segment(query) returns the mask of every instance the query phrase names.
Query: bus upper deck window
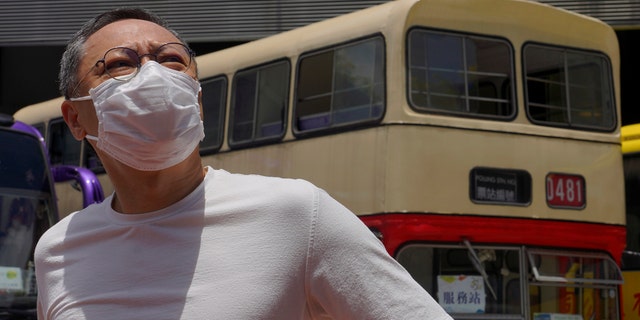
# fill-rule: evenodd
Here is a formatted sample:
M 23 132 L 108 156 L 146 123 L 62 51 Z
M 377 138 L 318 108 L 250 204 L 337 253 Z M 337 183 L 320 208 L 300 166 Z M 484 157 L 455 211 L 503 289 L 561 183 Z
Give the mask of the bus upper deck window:
M 345 127 L 374 122 L 382 118 L 385 98 L 384 59 L 384 42 L 382 37 L 375 37 L 304 55 L 300 58 L 297 80 L 296 99 L 294 109 L 294 133 L 309 133 L 339 127 Z
M 284 135 L 286 110 L 288 103 L 290 68 L 290 61 L 277 61 L 277 62 L 244 70 L 236 73 L 233 82 L 229 120 L 229 143 L 231 147 L 237 147 L 278 141 Z
M 205 138 L 200 143 L 200 153 L 213 153 L 221 148 L 223 140 L 223 133 L 227 94 L 227 78 L 223 76 L 207 79 L 201 81 L 202 92 L 203 118 L 205 134 Z
M 526 74 L 525 98 L 527 113 L 532 122 L 543 125 L 609 131 L 614 129 L 616 124 L 616 114 L 612 84 L 611 67 L 607 58 L 602 54 L 593 52 L 546 46 L 535 44 L 529 44 L 524 47 L 523 61 Z
M 411 106 L 419 112 L 440 112 L 477 117 L 487 117 L 499 119 L 509 119 L 515 115 L 513 61 L 513 50 L 506 40 L 484 37 L 417 29 L 409 31 L 408 42 L 408 51 L 409 97 Z

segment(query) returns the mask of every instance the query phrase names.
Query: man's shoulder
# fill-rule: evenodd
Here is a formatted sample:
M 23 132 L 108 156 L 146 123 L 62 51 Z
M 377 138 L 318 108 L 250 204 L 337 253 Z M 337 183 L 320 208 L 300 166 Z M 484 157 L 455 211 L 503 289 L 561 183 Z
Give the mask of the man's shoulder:
M 79 229 L 89 230 L 92 225 L 99 226 L 103 223 L 98 220 L 105 215 L 101 214 L 104 210 L 106 202 L 110 201 L 110 197 L 104 200 L 104 202 L 91 205 L 81 210 L 69 214 L 53 225 L 43 234 L 42 239 L 50 240 L 61 239 L 68 233 L 68 229 L 76 226 L 80 226 Z
M 219 183 L 227 188 L 231 188 L 234 187 L 251 192 L 259 190 L 268 190 L 273 193 L 278 192 L 284 192 L 288 193 L 297 191 L 308 192 L 314 192 L 313 190 L 318 188 L 313 184 L 306 180 L 298 178 L 279 177 L 255 174 L 239 173 L 231 173 L 227 171 L 218 169 L 219 170 L 214 170 L 214 176 L 211 182 L 215 184 Z
M 225 171 L 217 172 L 214 177 L 209 180 L 211 193 L 207 193 L 219 201 L 229 201 L 237 204 L 241 207 L 274 208 L 278 208 L 281 210 L 310 210 L 317 201 L 320 189 L 313 184 L 305 180 L 301 179 L 287 178 L 252 174 L 230 173 Z

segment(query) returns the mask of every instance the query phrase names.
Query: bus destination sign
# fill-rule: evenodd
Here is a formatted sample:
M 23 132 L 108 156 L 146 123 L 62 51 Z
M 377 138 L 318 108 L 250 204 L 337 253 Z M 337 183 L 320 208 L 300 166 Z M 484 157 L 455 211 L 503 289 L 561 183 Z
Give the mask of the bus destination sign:
M 470 180 L 470 197 L 472 201 L 479 203 L 517 205 L 526 205 L 530 203 L 531 199 L 531 177 L 529 173 L 523 170 L 476 167 L 472 169 L 469 176 Z

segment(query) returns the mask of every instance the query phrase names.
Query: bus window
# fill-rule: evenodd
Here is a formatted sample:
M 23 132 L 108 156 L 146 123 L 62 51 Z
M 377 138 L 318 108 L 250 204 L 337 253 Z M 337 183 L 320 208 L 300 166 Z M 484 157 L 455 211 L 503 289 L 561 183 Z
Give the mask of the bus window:
M 506 119 L 515 115 L 515 107 L 513 97 L 513 51 L 506 41 L 484 37 L 439 32 L 421 29 L 414 29 L 409 32 L 408 38 L 409 96 L 411 106 L 418 111 L 444 112 L 472 116 L 479 116 Z
M 488 246 L 434 245 L 413 243 L 405 246 L 399 250 L 396 258 L 424 288 L 434 296 L 443 307 L 455 317 L 481 319 L 510 318 L 525 318 L 525 313 L 529 313 L 527 318 L 534 319 L 550 314 L 576 315 L 586 319 L 619 319 L 617 292 L 618 287 L 622 282 L 621 272 L 613 260 L 604 253 L 534 249 L 525 248 Z M 524 296 L 530 303 L 524 308 Z
M 224 120 L 225 114 L 227 93 L 227 81 L 226 77 L 217 77 L 201 81 L 202 93 L 202 107 L 205 137 L 200 143 L 200 152 L 204 154 L 212 153 L 218 151 L 222 145 L 223 139 Z
M 617 319 L 619 314 L 617 297 L 618 285 L 622 284 L 622 276 L 620 270 L 614 261 L 605 254 L 574 252 L 566 252 L 536 249 L 528 249 L 527 253 L 533 276 L 529 278 L 529 283 L 536 295 L 537 301 L 532 301 L 532 312 L 582 315 L 582 319 Z
M 477 319 L 493 319 L 492 315 L 504 314 L 517 315 L 522 313 L 522 303 L 521 299 L 522 287 L 520 280 L 520 252 L 518 248 L 481 247 L 468 248 L 463 246 L 447 246 L 420 244 L 413 244 L 403 247 L 399 252 L 396 258 L 425 289 L 432 294 L 449 313 L 461 315 L 466 313 L 477 314 Z
M 370 123 L 379 119 L 383 115 L 385 86 L 384 79 L 384 42 L 382 37 L 376 37 L 360 41 L 319 52 L 305 55 L 300 58 L 297 81 L 296 102 L 294 108 L 294 133 L 311 132 L 334 127 L 341 127 L 361 123 Z
M 286 108 L 288 101 L 290 70 L 290 64 L 287 60 L 238 72 L 234 78 L 230 113 L 229 144 L 233 147 L 256 143 L 272 142 L 278 140 L 284 135 Z
M 611 82 L 611 67 L 605 56 L 593 52 L 581 51 L 533 44 L 529 44 L 524 47 L 523 61 L 526 74 L 526 85 L 525 89 L 526 109 L 532 122 L 544 125 L 607 131 L 614 130 L 616 123 L 616 113 Z
M 50 160 L 52 165 L 58 165 L 62 164 L 69 165 L 80 165 L 80 159 L 81 143 L 74 138 L 65 122 L 62 118 L 57 118 L 50 121 L 48 127 L 48 136 L 47 145 L 49 146 Z

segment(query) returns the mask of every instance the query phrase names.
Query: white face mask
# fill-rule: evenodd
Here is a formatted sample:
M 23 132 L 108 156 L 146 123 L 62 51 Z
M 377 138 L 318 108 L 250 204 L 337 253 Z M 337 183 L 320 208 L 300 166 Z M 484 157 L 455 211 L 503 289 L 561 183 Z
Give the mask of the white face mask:
M 140 69 L 138 74 L 127 82 L 110 79 L 89 90 L 89 96 L 69 99 L 73 101 L 93 100 L 99 124 L 98 137 L 87 135 L 87 139 L 97 140 L 97 147 L 117 160 L 135 169 L 146 171 L 162 170 L 182 162 L 192 153 L 197 145 L 205 136 L 198 100 L 200 83 L 187 74 L 167 68 L 153 61 L 148 61 Z

